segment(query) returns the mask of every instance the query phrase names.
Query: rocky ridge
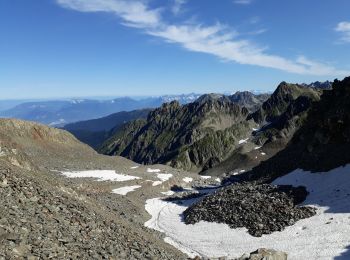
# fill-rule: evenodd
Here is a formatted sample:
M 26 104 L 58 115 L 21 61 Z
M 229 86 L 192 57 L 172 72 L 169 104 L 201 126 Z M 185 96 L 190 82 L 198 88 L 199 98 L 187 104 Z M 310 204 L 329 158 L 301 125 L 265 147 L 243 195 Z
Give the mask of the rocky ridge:
M 146 120 L 138 120 L 126 125 L 123 130 L 117 133 L 112 138 L 108 139 L 99 151 L 109 155 L 120 155 L 140 163 L 151 164 L 157 163 L 168 164 L 174 167 L 181 168 L 187 170 L 201 171 L 206 168 L 211 167 L 226 158 L 229 153 L 238 145 L 239 140 L 244 138 L 246 133 L 254 126 L 254 122 L 249 122 L 245 120 L 248 115 L 248 110 L 237 105 L 230 101 L 213 98 L 210 96 L 204 96 L 196 102 L 182 106 L 177 102 L 173 102 L 163 105 L 162 107 L 151 112 Z
M 250 137 L 250 144 L 244 145 L 235 150 L 228 158 L 211 168 L 206 170 L 203 174 L 211 175 L 230 174 L 237 172 L 237 169 L 250 169 L 258 165 L 262 161 L 266 160 L 285 148 L 294 134 L 304 123 L 308 113 L 313 103 L 318 102 L 323 91 L 321 89 L 282 82 L 278 87 L 256 112 L 248 114 L 247 120 L 254 120 L 259 126 L 255 128 Z M 249 136 L 250 132 L 245 135 Z M 262 150 L 264 155 L 262 156 Z
M 248 179 L 271 181 L 298 168 L 314 171 L 328 171 L 337 167 L 342 166 L 350 162 L 350 157 L 348 152 L 350 147 L 350 120 L 349 115 L 350 105 L 349 101 L 350 95 L 350 78 L 348 77 L 341 81 L 337 80 L 334 81 L 332 90 L 325 90 L 319 102 L 314 103 L 309 112 L 302 127 L 297 131 L 285 149 L 277 154 L 269 160 L 260 164 L 244 177 Z

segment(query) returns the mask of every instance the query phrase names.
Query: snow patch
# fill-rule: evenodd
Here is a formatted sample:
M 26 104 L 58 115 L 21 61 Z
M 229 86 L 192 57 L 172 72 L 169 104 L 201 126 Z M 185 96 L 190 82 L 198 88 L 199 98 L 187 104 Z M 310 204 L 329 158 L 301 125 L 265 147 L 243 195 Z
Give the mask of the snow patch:
M 158 173 L 162 170 L 158 169 L 154 169 L 148 168 L 147 171 L 149 173 Z
M 187 183 L 189 183 L 193 181 L 193 178 L 189 177 L 185 177 L 184 179 L 183 177 L 183 181 Z
M 153 186 L 157 186 L 162 184 L 164 182 L 160 181 L 154 181 L 152 185 Z
M 134 191 L 142 186 L 138 185 L 134 185 L 136 186 L 128 186 L 115 189 L 112 190 L 112 194 L 113 193 L 121 195 L 125 195 L 130 192 Z
M 174 175 L 170 174 L 157 174 L 157 178 L 158 178 L 163 182 L 167 181 Z
M 254 150 L 258 150 L 258 149 L 262 148 L 262 146 L 258 146 L 254 148 Z
M 173 195 L 176 193 L 173 191 L 168 191 L 166 192 L 160 192 L 163 194 L 169 196 Z
M 136 169 L 140 167 L 138 166 L 134 166 L 130 167 L 130 169 Z
M 238 144 L 248 143 L 246 142 L 250 139 L 248 138 L 246 139 L 239 140 Z
M 65 172 L 61 172 L 65 177 L 72 178 L 93 178 L 98 180 L 99 181 L 113 181 L 120 182 L 138 179 L 140 179 L 139 177 L 121 174 L 117 173 L 113 170 L 88 170 L 86 171 L 77 171 Z
M 261 155 L 265 156 L 266 154 L 267 153 L 261 152 Z
M 220 257 L 237 258 L 248 252 L 252 252 L 258 248 L 271 248 L 283 251 L 288 253 L 288 259 L 332 259 L 338 256 L 346 259 L 349 253 L 350 237 L 350 165 L 324 173 L 313 173 L 297 170 L 285 176 L 275 180 L 273 184 L 282 184 L 298 186 L 305 186 L 310 193 L 306 200 L 303 204 L 317 206 L 317 214 L 310 218 L 298 221 L 295 225 L 288 227 L 284 230 L 260 237 L 252 237 L 245 228 L 230 229 L 226 224 L 210 223 L 202 221 L 193 225 L 185 225 L 182 220 L 182 214 L 187 207 L 197 200 L 187 200 L 182 205 L 165 201 L 158 198 L 146 200 L 145 210 L 153 217 L 146 222 L 145 226 L 165 233 L 166 237 L 165 241 L 173 245 L 190 257 L 198 256 L 207 257 Z
M 200 178 L 205 179 L 211 179 L 211 176 L 200 176 Z

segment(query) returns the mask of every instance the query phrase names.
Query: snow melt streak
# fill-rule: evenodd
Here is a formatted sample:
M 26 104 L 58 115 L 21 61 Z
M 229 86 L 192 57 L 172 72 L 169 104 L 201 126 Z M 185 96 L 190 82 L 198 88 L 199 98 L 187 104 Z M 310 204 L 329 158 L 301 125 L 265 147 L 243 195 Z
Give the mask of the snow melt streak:
M 180 250 L 186 253 L 191 257 L 197 255 L 209 257 L 218 257 L 223 256 L 232 257 L 240 257 L 243 253 L 251 252 L 259 248 L 272 248 L 287 252 L 289 259 L 332 259 L 337 256 L 342 256 L 346 260 L 350 253 L 345 250 L 350 244 L 350 165 L 343 168 L 338 168 L 326 173 L 311 173 L 298 170 L 276 180 L 273 184 L 291 184 L 295 186 L 305 186 L 310 193 L 304 204 L 318 206 L 317 215 L 311 218 L 298 221 L 295 225 L 288 227 L 283 231 L 260 237 L 254 237 L 248 234 L 245 228 L 231 229 L 225 224 L 210 223 L 202 221 L 194 225 L 185 225 L 181 219 L 181 215 L 187 207 L 183 205 L 163 201 L 158 198 L 147 200 L 145 208 L 153 217 L 145 223 L 146 226 L 165 233 L 167 237 L 165 241 L 175 246 Z

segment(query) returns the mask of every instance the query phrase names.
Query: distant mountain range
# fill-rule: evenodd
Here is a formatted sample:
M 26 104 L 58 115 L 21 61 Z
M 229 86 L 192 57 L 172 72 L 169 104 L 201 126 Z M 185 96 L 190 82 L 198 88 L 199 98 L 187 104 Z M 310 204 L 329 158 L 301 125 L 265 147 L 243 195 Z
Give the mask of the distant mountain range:
M 164 103 L 176 100 L 182 104 L 186 104 L 192 102 L 201 95 L 192 93 L 185 95 L 169 95 L 157 97 L 149 97 L 141 99 L 133 99 L 128 97 L 118 98 L 110 100 L 79 99 L 58 101 L 43 101 L 27 102 L 19 104 L 12 108 L 0 112 L 0 117 L 14 118 L 38 122 L 53 126 L 62 126 L 68 123 L 98 118 L 122 111 L 129 111 L 147 108 L 155 108 L 160 106 Z M 0 104 L 3 103 L 5 108 L 10 105 L 0 101 Z
M 257 95 L 250 92 L 238 92 L 230 96 L 215 94 L 207 94 L 200 97 L 193 103 L 182 105 L 177 102 L 171 102 L 151 112 L 146 119 L 139 119 L 126 124 L 105 141 L 99 151 L 108 155 L 119 155 L 140 163 L 149 164 L 161 163 L 191 171 L 212 173 L 219 175 L 232 169 L 252 167 L 283 149 L 292 135 L 302 124 L 308 110 L 313 102 L 317 102 L 324 88 L 294 84 L 282 82 L 272 95 L 263 94 Z M 256 147 L 265 147 L 267 152 L 263 152 Z

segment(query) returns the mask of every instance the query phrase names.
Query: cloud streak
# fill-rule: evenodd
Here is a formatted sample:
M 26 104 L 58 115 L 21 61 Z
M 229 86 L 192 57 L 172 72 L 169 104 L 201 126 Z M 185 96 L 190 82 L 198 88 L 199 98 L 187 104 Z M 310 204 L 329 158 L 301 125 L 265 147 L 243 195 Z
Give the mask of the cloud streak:
M 236 4 L 244 5 L 248 5 L 252 3 L 252 0 L 234 0 L 233 2 Z
M 339 32 L 341 35 L 341 41 L 343 42 L 350 43 L 350 22 L 345 21 L 338 23 L 338 24 L 335 29 L 335 31 Z
M 220 24 L 210 26 L 206 26 L 195 24 L 182 23 L 176 24 L 169 24 L 161 17 L 161 9 L 152 9 L 147 6 L 144 1 L 137 0 L 133 1 L 129 0 L 56 0 L 61 6 L 67 8 L 82 12 L 107 12 L 112 13 L 121 18 L 122 22 L 125 26 L 140 28 L 145 33 L 152 36 L 160 38 L 167 42 L 180 45 L 186 50 L 213 55 L 223 60 L 235 62 L 240 64 L 251 65 L 281 70 L 286 72 L 306 75 L 329 76 L 335 77 L 349 75 L 350 71 L 339 70 L 330 65 L 314 61 L 302 56 L 297 57 L 294 61 L 280 56 L 267 53 L 265 48 L 260 47 L 250 41 L 238 38 L 239 34 Z

